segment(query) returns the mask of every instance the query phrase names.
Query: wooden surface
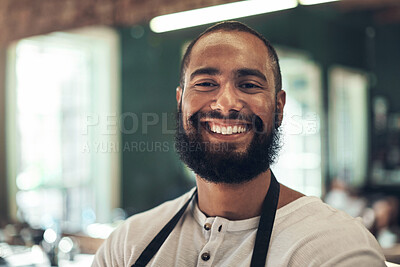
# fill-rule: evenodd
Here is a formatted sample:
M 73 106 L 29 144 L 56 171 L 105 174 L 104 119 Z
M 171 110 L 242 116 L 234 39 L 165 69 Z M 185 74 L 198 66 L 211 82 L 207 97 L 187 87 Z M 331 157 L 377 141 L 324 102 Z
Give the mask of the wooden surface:
M 93 238 L 88 236 L 80 235 L 73 235 L 67 234 L 69 235 L 63 235 L 73 238 L 78 244 L 80 249 L 80 253 L 83 254 L 95 254 L 98 249 L 105 240 L 103 239 L 97 238 Z
M 400 264 L 400 244 L 396 244 L 394 247 L 390 248 L 384 248 L 383 251 L 387 261 L 395 263 Z M 396 266 L 400 266 L 398 265 L 393 265 Z

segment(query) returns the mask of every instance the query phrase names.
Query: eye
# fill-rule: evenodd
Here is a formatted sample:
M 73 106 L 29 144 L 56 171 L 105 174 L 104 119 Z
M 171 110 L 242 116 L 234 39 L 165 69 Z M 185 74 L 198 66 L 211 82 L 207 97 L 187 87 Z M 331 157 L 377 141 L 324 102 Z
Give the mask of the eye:
M 243 89 L 256 89 L 261 88 L 261 87 L 255 84 L 251 83 L 242 83 L 244 84 L 240 84 L 239 87 Z
M 216 83 L 210 82 L 198 82 L 200 83 L 195 83 L 195 86 L 193 86 L 197 89 L 196 90 L 205 92 L 212 91 L 217 88 L 218 85 Z
M 203 82 L 195 84 L 195 86 L 206 87 L 211 87 L 216 86 L 216 84 L 209 82 Z

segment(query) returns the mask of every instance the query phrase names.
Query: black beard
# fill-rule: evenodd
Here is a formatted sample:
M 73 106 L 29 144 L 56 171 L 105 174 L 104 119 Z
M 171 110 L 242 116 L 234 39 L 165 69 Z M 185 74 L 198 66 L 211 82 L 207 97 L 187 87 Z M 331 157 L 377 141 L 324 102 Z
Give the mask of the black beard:
M 206 131 L 199 122 L 200 117 L 227 119 L 217 112 L 206 113 L 208 114 L 198 112 L 192 115 L 189 119 L 189 126 L 193 130 L 188 134 L 183 127 L 183 121 L 181 107 L 179 107 L 177 118 L 177 129 L 175 137 L 175 146 L 181 160 L 200 177 L 212 183 L 241 184 L 249 181 L 267 170 L 275 161 L 281 147 L 280 138 L 281 134 L 277 125 L 270 132 L 264 133 L 264 126 L 261 118 L 255 115 L 251 118 L 254 134 L 249 146 L 245 152 L 235 152 L 236 146 L 234 143 L 217 143 L 205 142 L 202 138 L 201 131 Z M 241 117 L 238 112 L 230 113 L 228 119 L 236 119 Z

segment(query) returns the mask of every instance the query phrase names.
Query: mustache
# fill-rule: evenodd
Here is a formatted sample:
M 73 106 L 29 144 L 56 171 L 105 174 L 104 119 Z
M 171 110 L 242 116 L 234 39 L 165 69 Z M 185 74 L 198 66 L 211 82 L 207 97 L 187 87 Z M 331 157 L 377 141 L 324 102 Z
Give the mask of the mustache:
M 255 115 L 252 116 L 252 115 L 241 113 L 237 111 L 230 111 L 228 115 L 224 115 L 218 111 L 217 110 L 213 110 L 208 112 L 203 112 L 199 111 L 193 114 L 189 119 L 189 120 L 193 120 L 196 116 L 198 120 L 203 119 L 213 119 L 232 120 L 239 120 L 244 121 L 250 123 L 253 121 Z

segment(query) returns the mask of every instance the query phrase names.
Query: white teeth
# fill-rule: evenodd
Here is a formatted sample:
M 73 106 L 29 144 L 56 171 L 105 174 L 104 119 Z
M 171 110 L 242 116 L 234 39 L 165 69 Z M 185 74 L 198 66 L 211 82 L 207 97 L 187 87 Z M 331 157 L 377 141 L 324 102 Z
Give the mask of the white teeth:
M 227 130 L 226 127 L 223 126 L 222 129 L 223 130 L 221 130 L 223 135 L 227 134 Z
M 238 126 L 236 125 L 232 127 L 233 126 L 220 126 L 213 124 L 210 129 L 212 132 L 221 134 L 226 135 L 234 134 L 238 133 L 242 133 L 247 131 L 245 126 Z

